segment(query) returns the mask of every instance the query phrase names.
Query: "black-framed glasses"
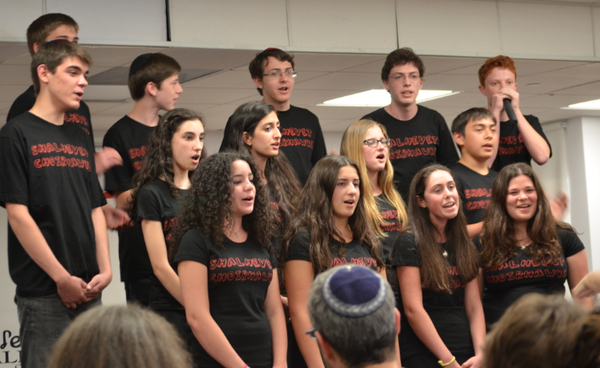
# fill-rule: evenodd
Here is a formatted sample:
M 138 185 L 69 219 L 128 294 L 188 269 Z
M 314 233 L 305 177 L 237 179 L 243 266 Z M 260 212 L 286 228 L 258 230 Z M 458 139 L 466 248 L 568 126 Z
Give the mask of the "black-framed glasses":
M 407 75 L 401 74 L 397 74 L 391 75 L 388 77 L 394 81 L 398 81 L 402 80 L 405 81 L 407 80 L 411 82 L 417 82 L 421 77 L 419 74 L 415 73 Z
M 296 78 L 297 76 L 297 72 L 292 70 L 287 70 L 283 72 L 279 70 L 275 70 L 277 71 L 271 71 L 267 73 L 264 73 L 263 76 L 268 77 L 279 78 L 283 75 L 288 76 L 286 77 Z
M 386 138 L 380 139 L 371 138 L 363 141 L 368 147 L 372 148 L 376 148 L 380 142 L 384 147 L 390 147 L 391 143 L 391 140 Z
M 316 330 L 313 328 L 309 329 L 309 330 L 304 333 L 308 335 L 313 339 L 316 339 Z

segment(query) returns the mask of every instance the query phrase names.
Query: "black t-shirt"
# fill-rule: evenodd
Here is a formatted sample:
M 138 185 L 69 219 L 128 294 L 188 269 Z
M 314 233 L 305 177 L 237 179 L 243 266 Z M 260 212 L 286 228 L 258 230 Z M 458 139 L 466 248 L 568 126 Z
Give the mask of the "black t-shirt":
M 389 267 L 391 264 L 391 255 L 396 239 L 401 228 L 401 225 L 399 221 L 397 209 L 382 195 L 374 196 L 377 207 L 384 222 L 380 224 L 380 230 L 387 236 L 380 238 L 382 244 L 381 255 L 383 262 Z
M 90 139 L 80 128 L 73 124 L 54 125 L 26 111 L 6 124 L 0 132 L 0 205 L 4 206 L 8 203 L 25 205 L 57 259 L 70 274 L 81 278 L 87 282 L 99 272 L 96 255 L 95 233 L 91 215 L 93 209 L 106 204 L 95 172 L 94 149 Z M 51 295 L 57 292 L 55 283 L 28 255 L 9 225 L 8 238 L 8 253 L 10 274 L 17 287 L 17 296 L 34 297 Z
M 339 251 L 342 244 L 338 241 L 332 241 L 329 246 L 330 252 L 332 259 L 332 267 L 341 265 L 356 264 L 368 267 L 378 273 L 377 261 L 371 255 L 368 245 L 357 240 L 353 240 L 347 243 L 341 256 Z M 291 240 L 286 257 L 286 261 L 299 260 L 311 262 L 310 251 L 309 253 L 310 237 L 307 231 L 300 232 Z
M 453 165 L 459 158 L 452 137 L 444 119 L 437 111 L 419 105 L 417 113 L 411 120 L 403 121 L 394 118 L 382 108 L 364 116 L 363 119 L 370 119 L 384 125 L 391 140 L 390 153 L 390 159 L 394 168 L 394 181 L 397 189 L 406 203 L 408 197 L 410 184 L 415 174 L 422 168 L 431 163 L 438 162 L 446 166 Z
M 531 157 L 525 145 L 522 137 L 519 131 L 517 122 L 508 121 L 500 123 L 500 134 L 498 152 L 497 156 L 492 166 L 492 169 L 498 172 L 504 167 L 512 163 L 523 162 L 531 165 Z M 525 118 L 535 130 L 546 142 L 550 149 L 550 157 L 552 153 L 550 144 L 544 133 L 537 117 L 530 115 L 526 115 Z
M 208 275 L 208 295 L 211 315 L 221 329 L 236 352 L 249 367 L 272 367 L 272 338 L 270 322 L 267 317 L 264 304 L 269 286 L 273 276 L 273 271 L 277 266 L 276 256 L 251 239 L 241 243 L 235 243 L 226 239 L 223 245 L 224 249 L 216 247 L 210 239 L 196 230 L 190 230 L 184 235 L 175 259 L 175 263 L 188 260 L 200 263 L 207 267 Z M 199 367 L 222 367 L 202 347 L 196 339 L 191 347 L 194 357 L 194 363 Z
M 474 355 L 469 323 L 464 306 L 465 292 L 465 287 L 461 282 L 456 265 L 451 263 L 448 256 L 448 269 L 453 294 L 437 292 L 429 289 L 422 289 L 423 307 L 431 319 L 441 339 L 453 355 Z M 414 235 L 409 233 L 403 233 L 397 238 L 392 257 L 392 263 L 394 267 L 400 266 L 421 267 L 420 257 L 418 253 Z M 402 318 L 399 339 L 401 348 L 402 358 L 415 354 L 432 354 L 429 350 L 420 340 L 414 332 L 406 318 Z M 401 294 L 397 303 L 402 315 L 404 315 L 404 309 Z
M 70 110 L 66 111 L 64 121 L 67 123 L 75 124 L 83 130 L 89 138 L 93 146 L 95 146 L 90 112 L 89 108 L 85 102 L 81 101 L 78 110 Z M 7 121 L 9 121 L 17 116 L 29 111 L 34 105 L 36 100 L 35 89 L 32 85 L 14 101 L 7 116 Z
M 487 175 L 482 175 L 476 172 L 459 162 L 450 167 L 457 185 L 461 199 L 464 213 L 467 219 L 467 224 L 474 224 L 482 221 L 485 212 L 491 200 L 491 190 L 493 182 L 498 173 L 490 169 Z
M 496 322 L 503 314 L 506 309 L 522 296 L 529 293 L 554 294 L 564 295 L 565 291 L 564 283 L 567 279 L 568 269 L 566 259 L 571 256 L 583 251 L 585 247 L 575 232 L 569 229 L 558 228 L 558 241 L 562 248 L 563 254 L 555 264 L 545 265 L 532 259 L 526 250 L 516 247 L 514 256 L 504 264 L 498 267 L 484 269 L 484 274 L 485 289 L 483 303 L 487 326 Z M 478 236 L 473 239 L 476 246 L 480 247 Z
M 162 180 L 158 179 L 143 186 L 139 191 L 136 206 L 136 213 L 141 223 L 142 219 L 153 221 L 157 221 L 161 223 L 168 253 L 172 245 L 171 240 L 176 226 L 182 200 L 185 194 L 186 190 L 179 189 L 179 198 L 174 198 L 171 194 L 168 184 Z M 151 277 L 150 302 L 149 306 L 154 309 L 158 309 L 183 310 L 183 306 L 172 296 L 154 274 Z
M 138 122 L 125 115 L 111 127 L 104 136 L 103 145 L 114 148 L 119 154 L 123 161 L 123 166 L 114 166 L 105 173 L 105 190 L 112 194 L 119 191 L 126 191 L 132 189 L 132 179 L 136 172 L 141 169 L 142 163 L 145 155 L 149 137 L 154 129 Z M 133 227 L 123 231 L 119 231 L 119 255 L 121 280 L 127 282 L 151 277 L 153 273 L 151 265 L 143 238 L 140 223 L 136 222 Z
M 276 111 L 280 122 L 281 138 L 280 150 L 285 154 L 295 171 L 302 186 L 304 186 L 313 167 L 319 160 L 327 154 L 323 135 L 319 121 L 316 115 L 306 109 L 292 106 L 286 111 Z M 220 151 L 223 151 L 229 139 L 229 127 L 231 120 L 231 116 L 227 122 Z

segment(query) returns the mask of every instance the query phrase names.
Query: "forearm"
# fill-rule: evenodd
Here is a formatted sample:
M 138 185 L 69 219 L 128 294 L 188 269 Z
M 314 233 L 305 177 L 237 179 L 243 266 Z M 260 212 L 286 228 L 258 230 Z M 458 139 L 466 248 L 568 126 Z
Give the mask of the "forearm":
M 112 280 L 112 271 L 110 261 L 107 227 L 102 207 L 98 207 L 92 210 L 92 219 L 95 233 L 96 251 L 96 257 L 100 273 L 107 274 Z
M 405 315 L 412 329 L 420 340 L 438 359 L 444 362 L 448 362 L 452 359 L 453 355 L 443 342 L 428 314 L 423 308 L 419 310 L 411 311 L 406 310 Z
M 546 163 L 550 157 L 550 148 L 548 144 L 544 139 L 529 123 L 525 118 L 519 109 L 516 109 L 515 113 L 518 119 L 518 128 L 524 144 L 531 157 L 537 164 L 542 165 Z
M 200 316 L 195 314 L 193 310 L 186 309 L 187 313 L 187 318 L 191 328 L 196 338 L 207 353 L 223 366 L 229 368 L 243 368 L 246 364 L 235 351 L 229 342 L 221 329 L 210 315 Z
M 287 338 L 286 321 L 281 304 L 278 309 L 267 314 L 270 324 L 272 333 L 273 353 L 273 367 L 287 367 Z
M 297 343 L 301 353 L 306 363 L 308 368 L 324 368 L 324 366 L 316 340 L 313 339 L 305 332 L 312 328 L 312 325 L 310 319 L 307 313 L 298 314 L 294 313 L 292 307 L 290 310 L 292 323 Z
M 130 210 L 132 202 L 132 190 L 126 190 L 128 191 L 119 192 L 115 193 L 116 206 L 121 209 L 127 212 L 128 211 Z
M 22 246 L 35 263 L 51 278 L 56 282 L 59 280 L 67 278 L 71 276 L 69 273 L 58 260 L 50 248 L 41 231 L 31 216 L 26 206 L 18 204 L 6 203 L 6 207 L 10 226 Z
M 485 324 L 485 319 L 483 310 L 480 306 L 479 308 L 472 308 L 466 309 L 467 315 L 469 322 L 470 329 L 475 355 L 482 355 L 482 348 L 484 344 L 485 340 L 486 329 Z
M 159 266 L 152 265 L 154 274 L 165 288 L 179 303 L 183 305 L 183 299 L 182 295 L 181 290 L 180 280 L 178 276 L 171 266 L 166 262 L 166 264 L 158 265 Z
M 467 229 L 469 237 L 471 240 L 473 238 L 482 231 L 483 227 L 483 221 L 480 221 L 480 222 L 472 224 L 467 225 Z

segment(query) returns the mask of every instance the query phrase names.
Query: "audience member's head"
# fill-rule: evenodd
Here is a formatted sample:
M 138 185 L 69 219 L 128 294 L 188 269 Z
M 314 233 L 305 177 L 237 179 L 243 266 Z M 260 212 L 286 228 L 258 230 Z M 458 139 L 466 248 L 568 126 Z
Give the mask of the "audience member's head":
M 575 348 L 578 339 L 576 334 L 572 333 L 572 326 L 586 316 L 585 311 L 569 303 L 561 296 L 548 296 L 532 293 L 522 297 L 509 308 L 502 317 L 493 327 L 487 337 L 484 349 L 484 368 L 529 368 L 533 367 L 558 368 L 572 367 Z
M 399 327 L 399 314 L 395 308 L 394 295 L 388 283 L 380 276 L 369 268 L 356 265 L 346 265 L 332 268 L 318 275 L 312 285 L 309 300 L 309 314 L 314 330 L 314 334 L 319 344 L 323 357 L 331 368 L 344 367 L 360 367 L 387 362 L 395 362 L 395 342 Z
M 191 358 L 183 342 L 172 325 L 161 317 L 149 310 L 131 306 L 96 307 L 84 313 L 75 319 L 57 342 L 49 361 L 47 368 L 154 368 L 175 367 L 192 368 Z

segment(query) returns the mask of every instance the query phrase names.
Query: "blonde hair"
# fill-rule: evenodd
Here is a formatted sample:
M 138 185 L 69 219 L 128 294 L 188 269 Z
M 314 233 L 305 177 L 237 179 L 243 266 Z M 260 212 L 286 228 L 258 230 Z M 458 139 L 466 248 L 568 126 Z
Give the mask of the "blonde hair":
M 148 309 L 143 309 L 134 305 L 125 306 L 97 307 L 82 314 L 71 323 L 57 342 L 49 359 L 48 368 L 136 368 L 140 367 L 149 368 L 179 367 L 184 368 L 192 368 L 191 356 L 185 347 L 184 343 L 172 325 L 164 319 Z
M 340 154 L 351 158 L 357 165 L 359 169 L 359 173 L 362 178 L 368 178 L 368 172 L 362 149 L 367 131 L 373 127 L 379 127 L 386 139 L 390 139 L 384 126 L 374 121 L 365 119 L 353 123 L 347 128 L 343 134 L 341 143 Z M 408 220 L 404 202 L 394 187 L 393 180 L 394 174 L 392 165 L 388 157 L 384 170 L 378 173 L 378 183 L 382 191 L 382 196 L 390 202 L 397 211 L 398 215 L 398 219 L 404 229 Z M 378 237 L 383 237 L 388 236 L 380 229 L 380 224 L 384 222 L 382 218 L 374 197 L 372 185 L 364 185 L 361 195 L 364 199 L 365 207 L 367 215 L 377 233 Z

